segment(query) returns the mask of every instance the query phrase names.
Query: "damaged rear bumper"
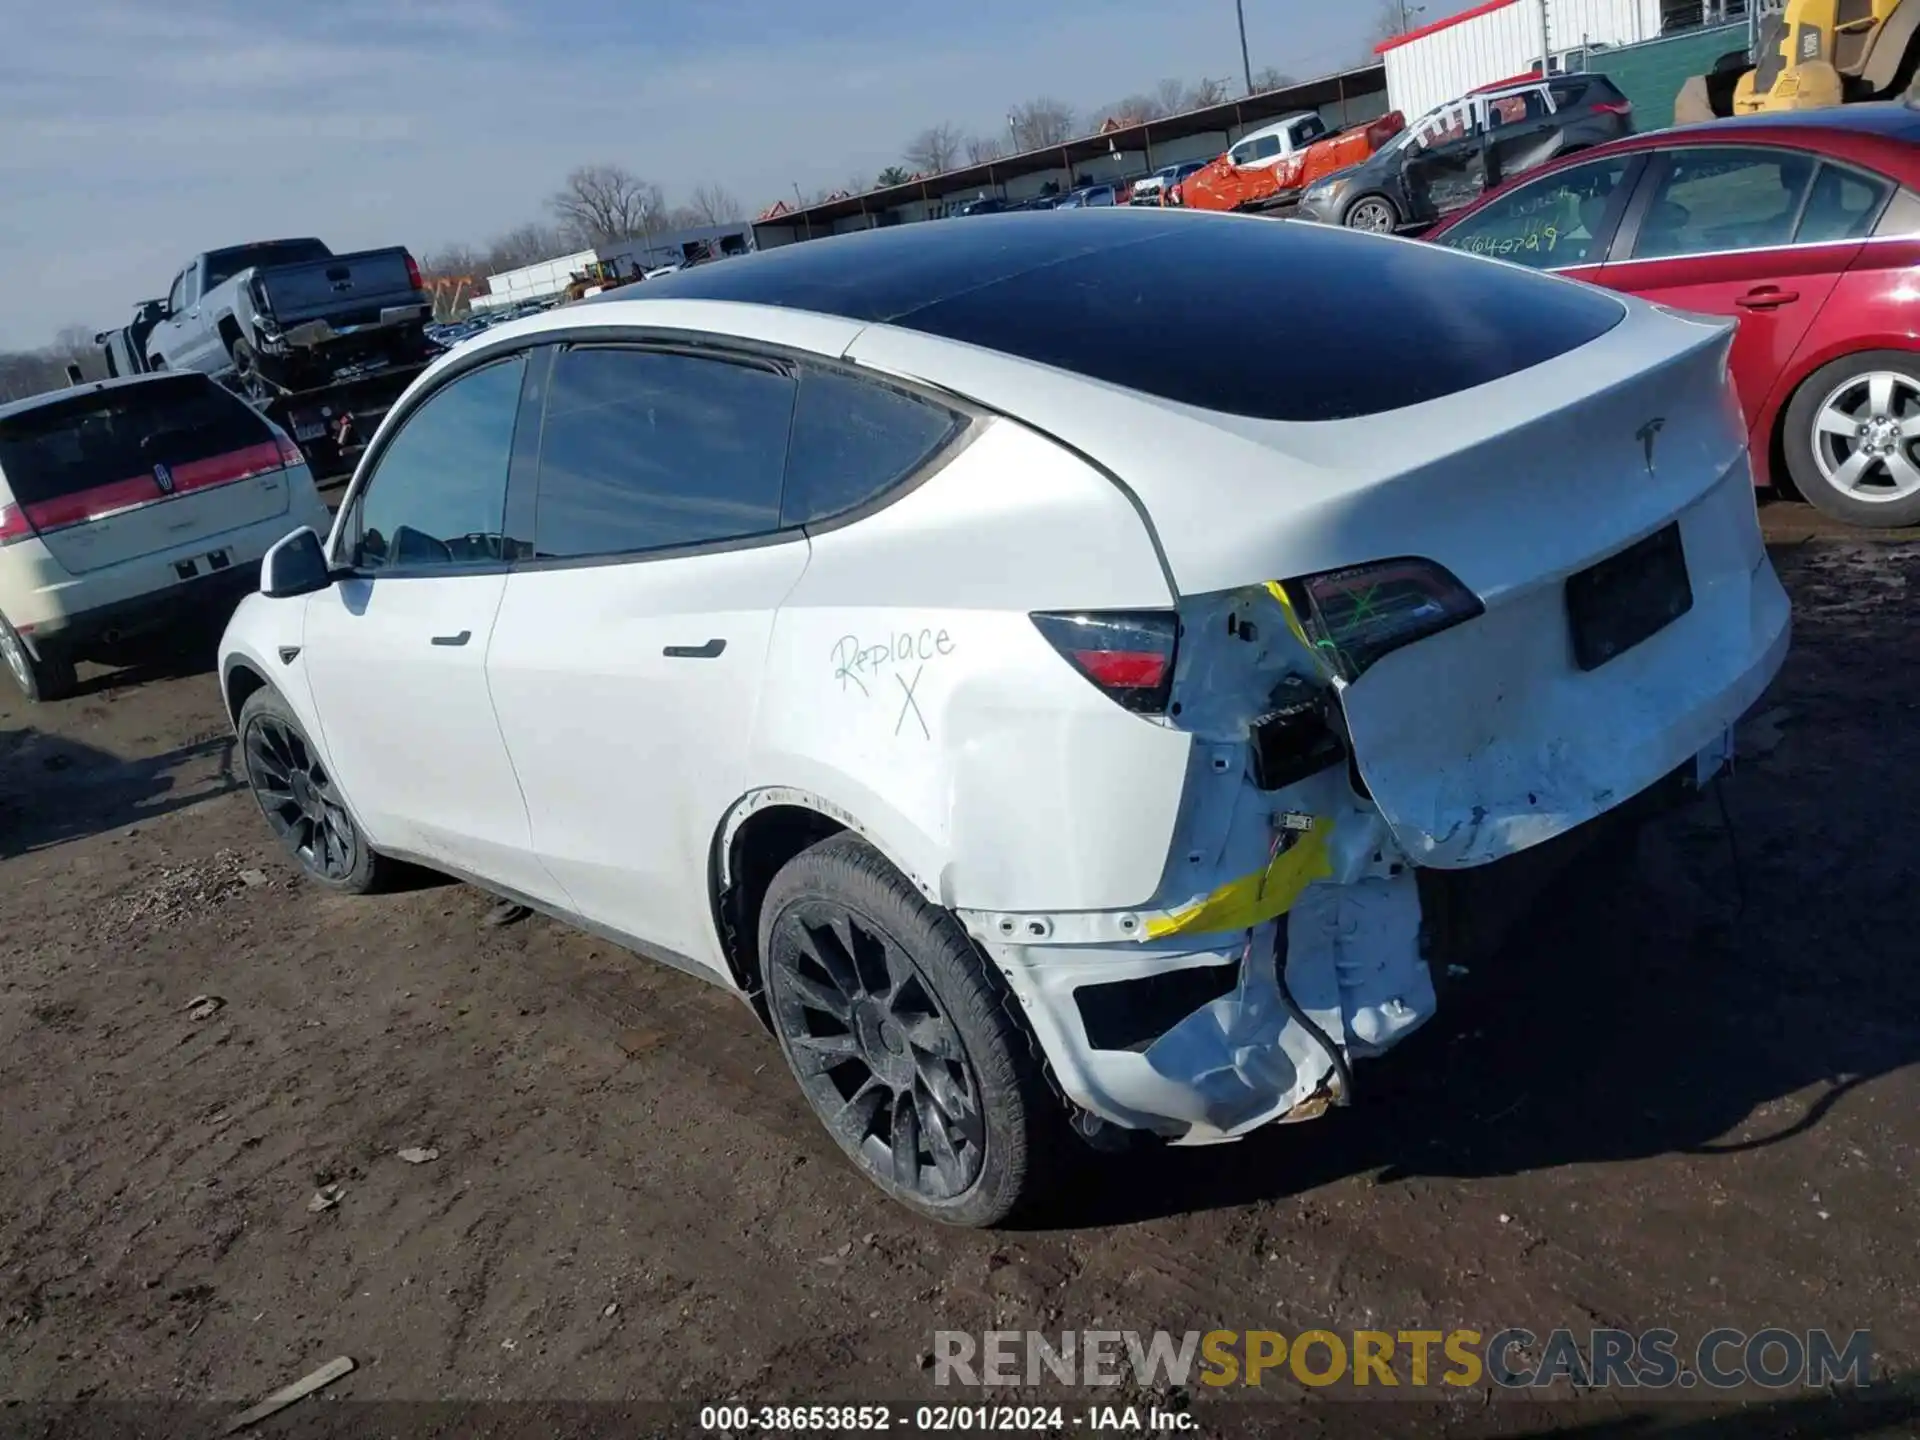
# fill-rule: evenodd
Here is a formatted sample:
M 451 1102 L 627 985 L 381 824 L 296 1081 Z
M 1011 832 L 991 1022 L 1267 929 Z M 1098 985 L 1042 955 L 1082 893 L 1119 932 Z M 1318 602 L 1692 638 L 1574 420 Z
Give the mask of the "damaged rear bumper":
M 1115 939 L 1099 940 L 1091 917 L 961 914 L 1009 984 L 1065 1095 L 1079 1109 L 1108 1123 L 1188 1145 L 1230 1141 L 1264 1125 L 1309 1120 L 1352 1098 L 1353 1064 L 1382 1054 L 1432 1017 L 1438 1007 L 1434 975 L 1451 962 L 1482 959 L 1498 948 L 1558 875 L 1634 835 L 1645 822 L 1698 790 L 1719 768 L 1728 750 L 1721 738 L 1647 790 L 1573 831 L 1473 870 L 1419 870 L 1403 861 L 1375 814 L 1351 810 L 1344 823 L 1380 848 L 1330 847 L 1329 866 L 1296 889 L 1285 912 L 1237 932 L 1132 941 L 1116 937 L 1139 926 L 1138 916 L 1103 917 Z

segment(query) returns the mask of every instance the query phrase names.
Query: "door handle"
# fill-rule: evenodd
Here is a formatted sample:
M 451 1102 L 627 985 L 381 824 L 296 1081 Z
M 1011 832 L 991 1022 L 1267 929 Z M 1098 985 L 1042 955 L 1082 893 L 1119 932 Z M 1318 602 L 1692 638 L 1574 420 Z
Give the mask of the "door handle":
M 727 643 L 723 638 L 714 638 L 699 646 L 665 646 L 663 653 L 667 658 L 693 658 L 697 659 L 716 658 L 721 655 Z
M 1798 301 L 1800 297 L 1798 292 L 1784 290 L 1770 286 L 1756 287 L 1734 301 L 1741 308 L 1760 310 L 1776 308 Z
M 456 634 L 432 636 L 431 643 L 435 646 L 456 647 L 466 645 L 471 637 L 471 632 L 467 629 Z

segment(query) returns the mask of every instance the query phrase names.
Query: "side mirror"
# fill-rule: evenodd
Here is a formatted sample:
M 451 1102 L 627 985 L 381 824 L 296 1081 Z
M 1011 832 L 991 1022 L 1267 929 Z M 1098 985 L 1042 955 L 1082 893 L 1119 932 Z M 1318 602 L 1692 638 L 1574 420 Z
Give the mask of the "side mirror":
M 279 541 L 266 552 L 261 565 L 261 593 L 271 598 L 290 598 L 322 591 L 333 582 L 320 539 L 311 527 L 302 527 Z

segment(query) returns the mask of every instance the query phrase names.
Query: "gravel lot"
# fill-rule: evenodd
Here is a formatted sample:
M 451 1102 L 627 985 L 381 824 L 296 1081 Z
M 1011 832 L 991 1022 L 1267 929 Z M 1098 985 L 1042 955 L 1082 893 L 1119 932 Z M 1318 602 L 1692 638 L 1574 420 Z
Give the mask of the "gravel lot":
M 486 897 L 451 883 L 361 902 L 305 889 L 281 860 L 238 775 L 204 636 L 178 659 L 92 674 L 78 699 L 33 711 L 0 686 L 0 1399 L 253 1400 L 344 1353 L 359 1369 L 303 1408 L 309 1417 L 342 1400 L 953 1400 L 921 1367 L 935 1328 L 1503 1328 L 1870 1328 L 1893 1402 L 1695 1415 L 1694 1433 L 1912 1434 L 1902 1386 L 1920 1370 L 1920 946 L 1913 937 L 1920 782 L 1920 546 L 1839 533 L 1792 505 L 1766 516 L 1798 617 L 1795 655 L 1742 738 L 1748 755 L 1727 798 L 1737 844 L 1708 800 L 1648 831 L 1630 884 L 1565 882 L 1500 962 L 1468 975 L 1428 1030 L 1360 1074 L 1361 1103 L 1316 1124 L 1265 1132 L 1235 1147 L 1089 1163 L 1050 1226 L 983 1235 L 930 1229 L 887 1203 L 838 1158 L 747 1010 L 724 994 L 544 920 L 483 930 Z M 1412 1408 L 1308 1403 L 1290 1380 L 1266 1393 L 1309 1433 L 1409 1433 Z M 1475 1391 L 1423 1419 L 1454 1434 L 1520 1433 L 1536 1421 Z M 1597 1414 L 1625 1424 L 1636 1404 L 1617 1394 Z M 1229 1404 L 1217 1430 L 1251 1420 Z

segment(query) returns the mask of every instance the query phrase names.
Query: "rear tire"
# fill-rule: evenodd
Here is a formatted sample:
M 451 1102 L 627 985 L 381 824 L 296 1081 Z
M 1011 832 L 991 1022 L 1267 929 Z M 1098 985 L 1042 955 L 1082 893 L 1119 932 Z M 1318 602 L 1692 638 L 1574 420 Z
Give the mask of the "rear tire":
M 1349 204 L 1341 218 L 1342 226 L 1373 233 L 1393 233 L 1398 229 L 1402 218 L 1396 205 L 1386 196 L 1372 194 L 1363 196 Z
M 1920 355 L 1898 351 L 1866 351 L 1829 363 L 1803 381 L 1786 409 L 1782 424 L 1782 446 L 1792 482 L 1806 500 L 1833 518 L 1864 528 L 1898 528 L 1920 523 Z
M 44 651 L 37 658 L 5 618 L 0 616 L 0 659 L 4 659 L 8 671 L 27 702 L 36 704 L 61 700 L 71 695 L 77 687 L 77 675 L 72 658 L 55 651 Z
M 927 903 L 887 861 L 857 836 L 840 833 L 801 852 L 775 876 L 762 907 L 759 935 L 769 1013 L 783 1053 L 804 1095 L 842 1150 L 872 1182 L 911 1210 L 942 1223 L 980 1228 L 997 1224 L 1037 1197 L 1046 1163 L 1062 1150 L 1061 1108 L 1045 1080 L 1033 1043 L 1013 1014 L 1001 980 L 952 914 Z
M 335 892 L 366 895 L 383 887 L 392 877 L 397 864 L 373 851 L 291 707 L 269 686 L 253 693 L 241 707 L 236 727 L 249 786 L 278 841 L 307 879 Z

